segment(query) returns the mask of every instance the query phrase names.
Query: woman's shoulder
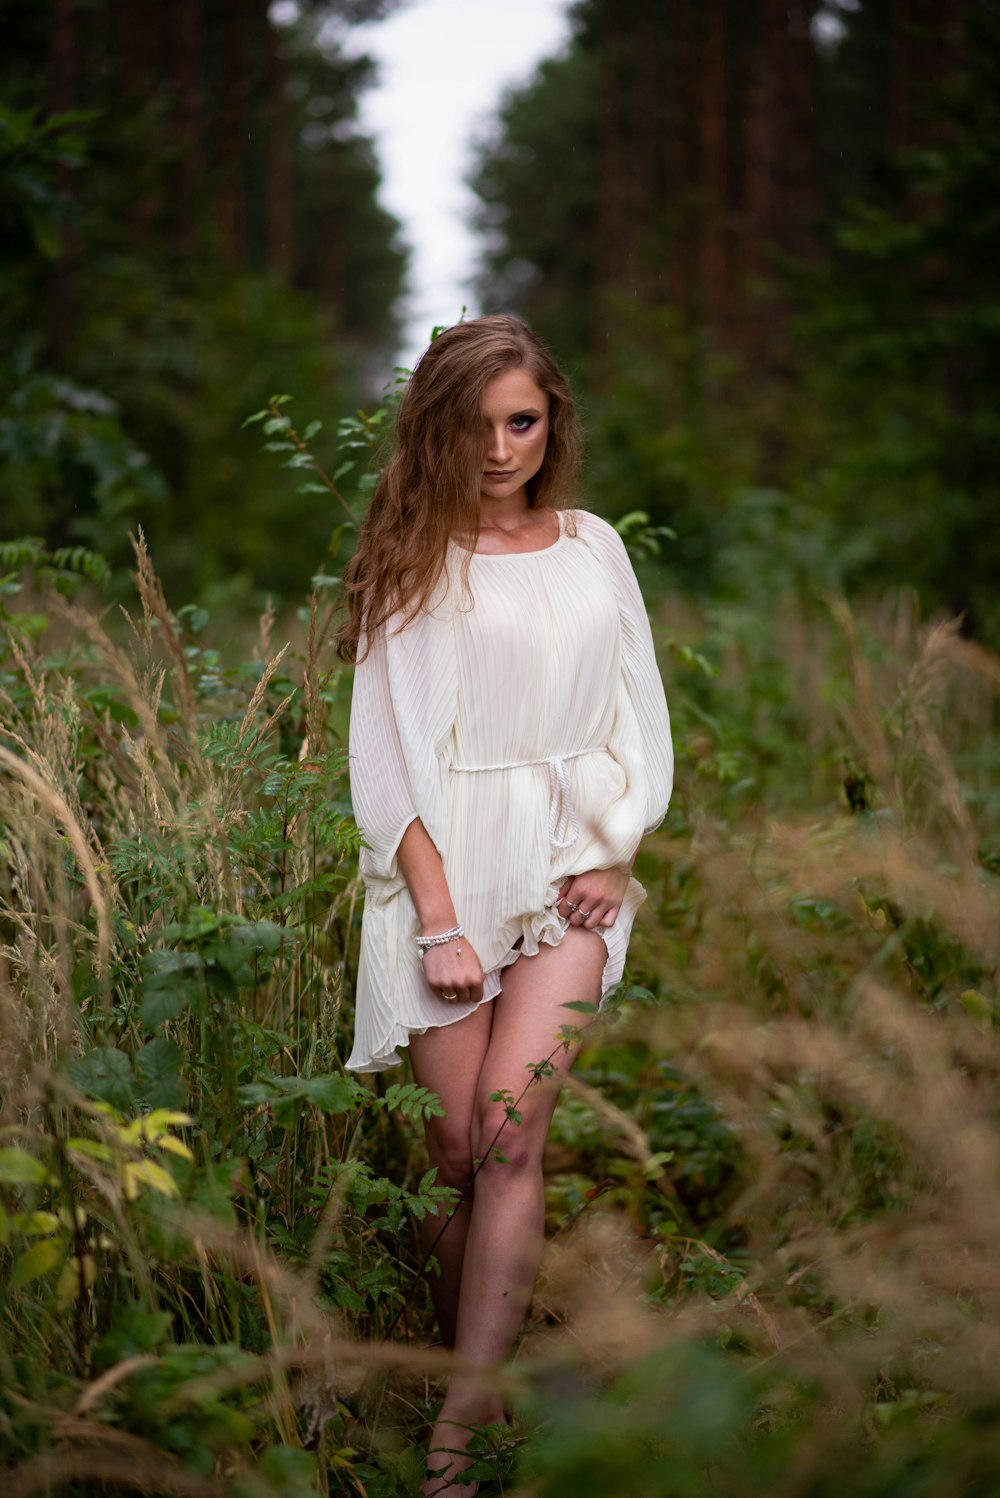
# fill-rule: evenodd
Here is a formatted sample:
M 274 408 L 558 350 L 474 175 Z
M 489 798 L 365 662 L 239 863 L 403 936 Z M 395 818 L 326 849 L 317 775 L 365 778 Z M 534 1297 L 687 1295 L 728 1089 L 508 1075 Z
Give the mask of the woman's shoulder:
M 604 555 L 617 559 L 625 554 L 624 544 L 618 532 L 612 524 L 592 512 L 582 509 L 577 508 L 566 511 L 571 531 Z

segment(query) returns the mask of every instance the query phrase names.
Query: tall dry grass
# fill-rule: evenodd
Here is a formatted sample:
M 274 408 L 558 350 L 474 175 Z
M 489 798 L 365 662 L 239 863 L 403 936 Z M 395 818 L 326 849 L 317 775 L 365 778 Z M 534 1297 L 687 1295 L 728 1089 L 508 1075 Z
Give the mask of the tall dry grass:
M 675 614 L 665 655 L 681 751 L 676 809 L 641 857 L 650 900 L 631 956 L 631 995 L 587 1051 L 557 1115 L 549 1164 L 551 1243 L 521 1352 L 499 1378 L 522 1423 L 517 1445 L 498 1431 L 484 1436 L 483 1480 L 520 1493 L 775 1494 L 987 1493 L 998 1478 L 1000 1251 L 997 1001 L 997 663 L 945 625 L 921 626 L 909 608 L 874 608 L 857 617 L 838 602 L 713 623 Z M 273 619 L 241 672 L 228 666 L 171 613 L 140 543 L 135 618 L 118 622 L 85 605 L 43 600 L 52 624 L 40 641 L 11 626 L 0 687 L 0 960 L 4 1139 L 0 1433 L 14 1491 L 416 1492 L 424 1425 L 445 1360 L 433 1347 L 413 1224 L 441 1202 L 422 1172 L 417 1089 L 370 1093 L 342 1074 L 359 903 L 340 747 L 347 685 L 334 675 L 322 618 L 292 648 L 272 649 Z M 719 663 L 710 679 L 678 642 L 685 637 Z

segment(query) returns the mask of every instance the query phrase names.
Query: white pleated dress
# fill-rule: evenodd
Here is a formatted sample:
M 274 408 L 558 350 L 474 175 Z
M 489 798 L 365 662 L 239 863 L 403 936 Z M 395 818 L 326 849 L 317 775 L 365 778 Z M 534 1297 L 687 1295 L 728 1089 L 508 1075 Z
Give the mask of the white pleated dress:
M 453 545 L 446 577 L 431 608 L 402 630 L 380 630 L 355 672 L 350 731 L 350 773 L 354 811 L 365 841 L 360 860 L 366 891 L 357 989 L 355 1042 L 347 1067 L 372 1072 L 396 1065 L 410 1034 L 461 1020 L 476 1006 L 438 999 L 426 982 L 415 942 L 420 923 L 395 858 L 405 828 L 418 816 L 440 853 L 457 915 L 486 972 L 483 1003 L 501 992 L 503 968 L 561 940 L 566 926 L 553 905 L 567 876 L 630 862 L 643 833 L 659 824 L 670 800 L 673 765 L 668 713 L 643 601 L 622 540 L 610 525 L 585 511 L 561 513 L 559 538 L 546 549 L 526 554 L 472 555 L 467 593 L 460 584 L 461 550 Z M 602 993 L 620 981 L 634 915 L 645 894 L 632 878 L 615 925 L 599 932 L 608 947 Z

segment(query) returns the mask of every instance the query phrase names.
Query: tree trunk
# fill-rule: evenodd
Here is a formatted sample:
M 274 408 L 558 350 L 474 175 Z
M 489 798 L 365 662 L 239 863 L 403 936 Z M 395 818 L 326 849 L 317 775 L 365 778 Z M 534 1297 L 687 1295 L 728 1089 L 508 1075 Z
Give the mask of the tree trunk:
M 911 78 L 911 63 L 910 50 L 912 19 L 912 0 L 890 0 L 889 31 L 889 63 L 890 67 L 888 129 L 888 147 L 891 154 L 898 155 L 905 151 L 910 144 Z
M 601 17 L 600 74 L 598 124 L 598 196 L 594 256 L 592 375 L 597 388 L 603 388 L 609 376 L 608 344 L 612 334 L 613 314 L 610 304 L 614 291 L 620 287 L 623 259 L 623 239 L 625 232 L 622 197 L 624 162 L 621 74 L 622 58 L 620 16 L 615 6 L 606 6 Z
M 946 109 L 929 106 L 928 93 L 954 75 L 960 66 L 963 32 L 968 0 L 891 0 L 889 51 L 890 72 L 889 93 L 888 147 L 891 153 L 900 154 L 919 146 L 939 143 L 949 136 L 950 126 Z
M 342 202 L 343 190 L 335 149 L 331 146 L 325 154 L 323 175 L 327 185 L 325 195 L 325 220 L 322 252 L 318 260 L 318 299 L 328 321 L 328 331 L 331 344 L 338 342 L 343 322 L 343 315 L 346 296 L 346 274 L 343 226 L 344 211 Z
M 818 83 L 815 54 L 810 28 L 818 0 L 789 9 L 783 0 L 762 0 L 761 23 L 747 101 L 745 186 L 741 265 L 741 278 L 752 294 L 761 292 L 771 279 L 771 264 L 774 251 L 805 259 L 816 251 L 819 202 Z M 773 366 L 779 355 L 784 311 L 772 295 L 750 312 L 750 350 Z
M 688 324 L 694 320 L 696 305 L 691 270 L 695 263 L 696 225 L 694 210 L 697 151 L 694 122 L 696 117 L 692 84 L 696 55 L 693 36 L 690 0 L 675 0 L 672 10 L 671 55 L 669 67 L 668 168 L 670 228 L 667 283 L 670 303 Z
M 702 313 L 707 331 L 716 346 L 724 343 L 728 326 L 728 262 L 726 236 L 727 208 L 727 179 L 726 0 L 707 0 L 704 15 L 705 30 L 700 83 L 701 210 L 699 268 Z
M 265 2 L 263 19 L 266 55 L 267 111 L 265 232 L 267 268 L 273 274 L 291 284 L 294 276 L 294 237 L 292 155 L 287 94 L 287 64 L 280 33 L 269 21 Z
M 637 38 L 634 51 L 635 80 L 631 95 L 631 128 L 627 162 L 629 173 L 629 191 L 626 207 L 628 239 L 627 289 L 646 307 L 658 302 L 659 269 L 655 262 L 656 242 L 658 119 L 657 99 L 660 58 L 657 0 L 641 0 L 638 10 Z
M 172 20 L 171 88 L 175 138 L 177 143 L 176 192 L 172 210 L 172 229 L 174 242 L 182 251 L 190 253 L 195 247 L 198 218 L 197 208 L 204 179 L 203 130 L 203 29 L 202 0 L 173 0 Z
M 59 252 L 51 267 L 50 292 L 48 308 L 48 341 L 51 361 L 57 367 L 63 366 L 73 329 L 75 296 L 75 265 L 79 250 L 77 235 L 64 223 L 59 232 Z M 50 106 L 53 113 L 60 114 L 70 111 L 76 102 L 78 82 L 76 72 L 77 43 L 73 0 L 52 0 L 49 41 Z M 62 165 L 57 173 L 59 190 L 68 196 L 72 190 L 72 170 Z
M 159 83 L 159 23 L 161 18 L 158 10 L 152 17 L 141 7 L 128 0 L 118 0 L 115 8 L 120 51 L 122 91 L 138 117 L 146 111 Z M 157 187 L 147 186 L 136 191 L 130 201 L 129 216 L 134 232 L 134 242 L 141 246 L 149 245 L 155 237 L 155 227 L 163 205 L 161 195 Z
M 246 181 L 244 150 L 247 110 L 247 73 L 244 31 L 245 11 L 240 0 L 224 0 L 223 51 L 219 129 L 218 174 L 218 218 L 221 252 L 230 266 L 241 266 L 246 262 L 247 242 L 246 217 Z

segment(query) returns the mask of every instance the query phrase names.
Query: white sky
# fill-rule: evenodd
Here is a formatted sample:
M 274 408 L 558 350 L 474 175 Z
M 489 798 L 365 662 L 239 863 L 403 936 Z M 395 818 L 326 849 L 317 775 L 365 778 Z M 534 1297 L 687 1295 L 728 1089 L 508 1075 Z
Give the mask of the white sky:
M 465 185 L 475 139 L 487 133 L 505 88 L 525 82 L 540 61 L 559 52 L 568 37 L 568 0 L 409 0 L 385 21 L 353 30 L 358 51 L 368 52 L 379 64 L 379 82 L 361 98 L 361 128 L 375 139 L 383 173 L 382 204 L 399 218 L 412 252 L 402 363 L 409 366 L 427 343 L 432 325 L 456 321 L 464 303 L 472 316 L 478 312 L 468 283 L 476 268 L 477 243 L 468 224 L 474 198 Z

